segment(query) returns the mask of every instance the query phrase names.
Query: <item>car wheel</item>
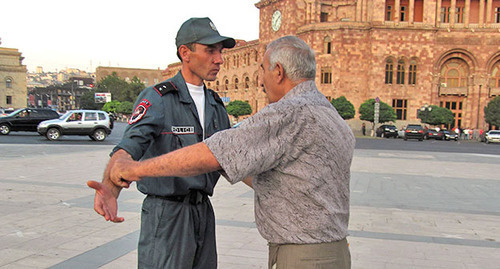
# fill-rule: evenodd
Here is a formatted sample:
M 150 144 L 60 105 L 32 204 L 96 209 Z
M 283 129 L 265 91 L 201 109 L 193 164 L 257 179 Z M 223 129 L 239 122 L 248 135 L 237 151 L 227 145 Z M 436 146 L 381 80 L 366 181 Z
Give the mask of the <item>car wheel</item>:
M 93 140 L 93 141 L 97 141 L 96 140 L 93 135 L 89 135 L 89 138 Z
M 0 133 L 3 135 L 7 135 L 9 134 L 11 130 L 9 125 L 5 124 L 1 124 L 3 125 L 0 125 Z
M 405 141 L 409 140 L 405 137 L 404 140 Z
M 47 139 L 51 140 L 52 141 L 58 140 L 60 138 L 61 134 L 59 130 L 60 129 L 55 128 L 51 128 L 47 131 L 46 135 Z
M 105 140 L 107 135 L 105 131 L 102 129 L 96 129 L 93 134 L 93 138 L 97 141 L 103 141 Z

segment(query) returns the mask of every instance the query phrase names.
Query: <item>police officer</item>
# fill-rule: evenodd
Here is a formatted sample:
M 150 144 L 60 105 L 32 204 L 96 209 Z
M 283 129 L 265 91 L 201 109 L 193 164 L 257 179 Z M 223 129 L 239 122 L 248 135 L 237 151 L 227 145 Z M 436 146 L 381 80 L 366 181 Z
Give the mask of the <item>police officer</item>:
M 109 174 L 115 161 L 122 158 L 137 160 L 152 158 L 185 146 L 192 145 L 202 141 L 216 132 L 230 127 L 226 110 L 219 96 L 213 91 L 205 87 L 203 80 L 214 81 L 222 63 L 222 49 L 235 47 L 235 39 L 221 36 L 209 18 L 191 18 L 182 24 L 176 36 L 177 55 L 183 63 L 180 72 L 172 78 L 152 87 L 148 87 L 138 96 L 133 114 L 130 118 L 122 140 L 113 150 L 103 178 L 103 183 L 92 181 L 87 184 L 96 190 L 94 209 L 103 216 L 111 210 L 116 217 L 117 204 L 115 200 L 110 203 L 103 194 L 111 192 L 113 199 L 117 198 L 121 189 L 109 182 Z M 218 171 L 192 177 L 164 179 L 166 178 L 149 178 L 137 183 L 138 190 L 147 195 L 143 203 L 141 219 L 141 230 L 138 248 L 138 268 L 217 268 L 217 258 L 215 236 L 215 219 L 213 209 L 209 200 L 219 176 Z M 114 222 L 123 222 L 123 217 L 105 218 Z

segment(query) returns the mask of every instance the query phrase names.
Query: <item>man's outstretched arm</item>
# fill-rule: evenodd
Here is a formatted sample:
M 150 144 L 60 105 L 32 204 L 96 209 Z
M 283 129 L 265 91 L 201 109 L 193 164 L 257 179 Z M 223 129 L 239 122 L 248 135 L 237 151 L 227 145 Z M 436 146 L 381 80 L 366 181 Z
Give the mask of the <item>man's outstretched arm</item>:
M 111 170 L 110 178 L 115 185 L 123 187 L 129 187 L 131 181 L 137 181 L 145 177 L 156 177 L 167 176 L 188 177 L 215 171 L 220 170 L 221 166 L 206 144 L 202 142 L 153 158 L 138 162 L 128 159 L 117 159 Z

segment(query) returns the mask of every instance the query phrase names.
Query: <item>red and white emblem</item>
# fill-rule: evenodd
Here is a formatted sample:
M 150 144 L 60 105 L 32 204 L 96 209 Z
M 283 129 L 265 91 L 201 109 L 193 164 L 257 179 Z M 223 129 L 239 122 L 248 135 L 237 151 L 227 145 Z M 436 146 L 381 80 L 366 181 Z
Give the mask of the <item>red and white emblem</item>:
M 147 110 L 151 105 L 151 104 L 148 100 L 144 99 L 143 99 L 135 109 L 128 122 L 129 124 L 133 124 L 137 122 L 141 119 L 142 119 L 145 114 L 146 114 Z

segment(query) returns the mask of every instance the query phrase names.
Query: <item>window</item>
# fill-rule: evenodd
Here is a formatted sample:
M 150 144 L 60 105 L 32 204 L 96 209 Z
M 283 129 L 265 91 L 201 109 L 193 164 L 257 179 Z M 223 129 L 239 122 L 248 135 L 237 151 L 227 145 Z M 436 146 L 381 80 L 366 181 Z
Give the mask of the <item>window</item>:
M 320 22 L 327 22 L 328 20 L 328 13 L 324 12 L 321 12 L 320 15 Z
M 229 82 L 227 78 L 225 81 L 224 90 L 226 90 L 227 92 L 228 88 Z
M 392 84 L 393 82 L 393 61 L 392 59 L 388 59 L 386 62 L 385 75 L 385 84 Z
M 500 62 L 497 62 L 494 66 L 494 67 L 491 73 L 490 83 L 490 87 L 497 88 L 499 88 L 500 86 Z
M 397 84 L 404 84 L 405 82 L 405 64 L 403 60 L 399 60 L 398 62 L 397 71 Z
M 6 104 L 11 105 L 12 103 L 12 96 L 6 96 Z
M 321 84 L 331 84 L 332 80 L 332 73 L 331 68 L 322 68 L 321 71 Z
M 324 43 L 324 53 L 327 54 L 331 54 L 331 38 L 327 36 L 326 38 L 325 36 Z
M 449 23 L 450 11 L 450 7 L 441 7 L 441 22 L 444 23 Z
M 6 88 L 12 88 L 12 79 L 10 78 L 6 78 L 5 83 L 6 81 Z
M 458 23 L 463 23 L 463 15 L 464 7 L 456 7 L 455 14 L 455 22 Z
M 495 14 L 494 23 L 500 23 L 500 7 L 496 7 L 495 10 Z
M 415 85 L 416 83 L 416 77 L 417 67 L 416 62 L 412 61 L 411 61 L 409 66 L 408 83 L 408 84 Z
M 84 120 L 87 121 L 93 121 L 97 120 L 97 116 L 96 112 L 87 112 L 86 111 Z
M 395 109 L 397 120 L 406 120 L 407 118 L 407 99 L 393 99 L 392 102 L 392 107 Z
M 249 77 L 245 77 L 245 83 L 244 81 L 245 85 L 244 85 L 247 90 L 249 87 L 249 81 L 250 83 Z
M 441 74 L 440 82 L 442 87 L 449 87 L 453 88 L 462 87 L 467 87 L 467 81 L 468 71 L 467 64 L 463 60 L 459 59 L 452 59 L 444 64 L 441 70 Z
M 400 9 L 400 21 L 407 21 L 407 15 L 406 17 L 407 11 L 407 7 L 405 6 L 401 6 Z
M 235 78 L 234 81 L 234 85 L 235 89 L 239 89 L 238 88 L 239 81 L 238 78 Z
M 388 5 L 387 7 L 386 5 L 386 15 L 385 20 L 387 21 L 391 21 L 393 20 L 392 13 L 392 6 Z
M 219 84 L 220 84 L 218 80 L 216 82 L 216 91 L 219 91 Z
M 104 113 L 98 113 L 99 120 L 105 120 L 106 118 Z

